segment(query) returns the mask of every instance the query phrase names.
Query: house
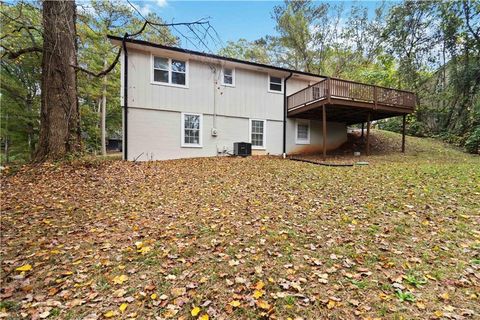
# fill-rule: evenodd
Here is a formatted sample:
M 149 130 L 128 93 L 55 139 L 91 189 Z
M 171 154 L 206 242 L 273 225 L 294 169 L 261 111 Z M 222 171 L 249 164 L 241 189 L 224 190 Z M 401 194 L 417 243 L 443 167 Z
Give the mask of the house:
M 222 155 L 232 153 L 234 142 L 251 142 L 253 154 L 283 155 L 306 152 L 333 150 L 347 140 L 347 126 L 356 123 L 367 123 L 367 133 L 370 121 L 395 116 L 403 116 L 414 111 L 415 95 L 409 92 L 321 76 L 314 74 L 209 54 L 138 40 L 109 36 L 112 43 L 122 47 L 121 98 L 124 113 L 123 117 L 124 131 L 123 148 L 124 160 L 153 160 Z

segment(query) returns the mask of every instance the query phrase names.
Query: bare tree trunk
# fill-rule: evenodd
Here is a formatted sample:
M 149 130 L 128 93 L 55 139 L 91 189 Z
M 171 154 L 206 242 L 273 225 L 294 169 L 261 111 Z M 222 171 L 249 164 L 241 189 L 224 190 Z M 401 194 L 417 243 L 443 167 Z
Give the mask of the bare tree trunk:
M 106 154 L 106 107 L 107 97 L 106 99 L 107 91 L 107 75 L 105 75 L 103 79 L 103 89 L 102 98 L 101 119 L 101 152 L 104 157 Z M 105 57 L 104 63 L 104 67 L 107 68 L 108 65 Z
M 41 120 L 39 141 L 34 160 L 40 161 L 50 159 L 56 159 L 64 157 L 67 153 L 74 153 L 81 150 L 80 120 L 79 108 L 77 96 L 77 79 L 75 70 L 71 65 L 77 65 L 76 20 L 76 5 L 74 1 L 43 1 L 43 21 L 44 33 L 42 65 L 41 94 Z

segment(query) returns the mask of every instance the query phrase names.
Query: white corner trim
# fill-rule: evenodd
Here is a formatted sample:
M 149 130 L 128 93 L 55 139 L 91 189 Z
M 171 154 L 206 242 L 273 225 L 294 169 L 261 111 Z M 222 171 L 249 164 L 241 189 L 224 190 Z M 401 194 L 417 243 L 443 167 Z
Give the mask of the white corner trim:
M 182 112 L 181 115 L 181 147 L 190 148 L 202 148 L 203 146 L 203 114 L 194 113 L 186 112 Z M 199 144 L 195 144 L 185 143 L 185 115 L 192 115 L 199 116 L 200 118 L 199 139 Z
M 311 144 L 310 143 L 311 131 L 311 127 L 310 120 L 300 119 L 296 119 L 295 128 L 295 143 L 301 145 Z M 299 139 L 298 136 L 298 125 L 300 124 L 304 124 L 308 125 L 307 138 L 308 139 Z
M 283 90 L 279 91 L 271 90 L 270 87 L 270 77 L 273 75 L 269 74 L 267 76 L 267 91 L 270 93 L 283 94 L 284 90 L 284 77 L 278 76 L 273 76 L 281 79 L 281 89 Z
M 189 60 L 187 59 L 177 59 L 166 56 L 154 55 L 150 52 L 150 84 L 153 85 L 157 85 L 173 87 L 180 88 L 188 89 L 189 87 Z M 168 83 L 166 82 L 162 82 L 154 81 L 154 57 L 156 57 L 168 59 L 169 66 L 168 75 Z M 172 59 L 175 60 L 184 61 L 185 63 L 185 85 L 176 84 L 172 83 L 172 72 L 171 67 Z
M 224 86 L 231 87 L 235 87 L 236 79 L 236 71 L 234 67 L 222 67 L 221 72 L 221 84 Z M 232 71 L 232 84 L 225 83 L 224 80 L 224 69 L 231 69 Z
M 252 143 L 252 121 L 262 121 L 263 123 L 263 145 L 261 146 L 253 146 L 252 144 L 252 149 L 259 150 L 266 150 L 267 128 L 267 120 L 263 119 L 249 119 L 249 143 Z

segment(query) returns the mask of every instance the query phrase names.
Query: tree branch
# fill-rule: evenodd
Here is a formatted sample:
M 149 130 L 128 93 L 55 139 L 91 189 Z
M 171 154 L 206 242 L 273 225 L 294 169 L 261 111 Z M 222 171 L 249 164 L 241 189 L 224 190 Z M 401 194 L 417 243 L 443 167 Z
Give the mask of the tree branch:
M 19 50 L 14 52 L 9 50 L 5 47 L 2 44 L 2 48 L 6 50 L 7 52 L 4 53 L 2 57 L 7 56 L 8 58 L 13 60 L 24 54 L 28 53 L 37 52 L 43 52 L 42 48 L 38 47 L 30 47 L 22 49 Z
M 78 71 L 81 71 L 92 76 L 96 77 L 100 77 L 104 76 L 114 69 L 114 68 L 118 62 L 121 54 L 122 48 L 119 48 L 119 49 L 115 58 L 111 65 L 107 68 L 100 72 L 96 73 L 84 68 L 77 65 L 70 65 Z

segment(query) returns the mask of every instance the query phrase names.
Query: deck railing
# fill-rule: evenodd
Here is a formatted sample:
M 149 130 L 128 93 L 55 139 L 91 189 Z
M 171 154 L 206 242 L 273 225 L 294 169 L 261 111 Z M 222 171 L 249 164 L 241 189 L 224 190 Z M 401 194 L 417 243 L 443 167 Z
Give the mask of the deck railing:
M 290 110 L 310 104 L 325 99 L 328 103 L 332 103 L 331 99 L 339 99 L 372 104 L 374 108 L 380 105 L 393 106 L 405 109 L 409 109 L 413 110 L 416 102 L 416 98 L 414 93 L 407 91 L 394 89 L 334 78 L 326 78 L 295 93 L 287 97 L 288 110 Z

